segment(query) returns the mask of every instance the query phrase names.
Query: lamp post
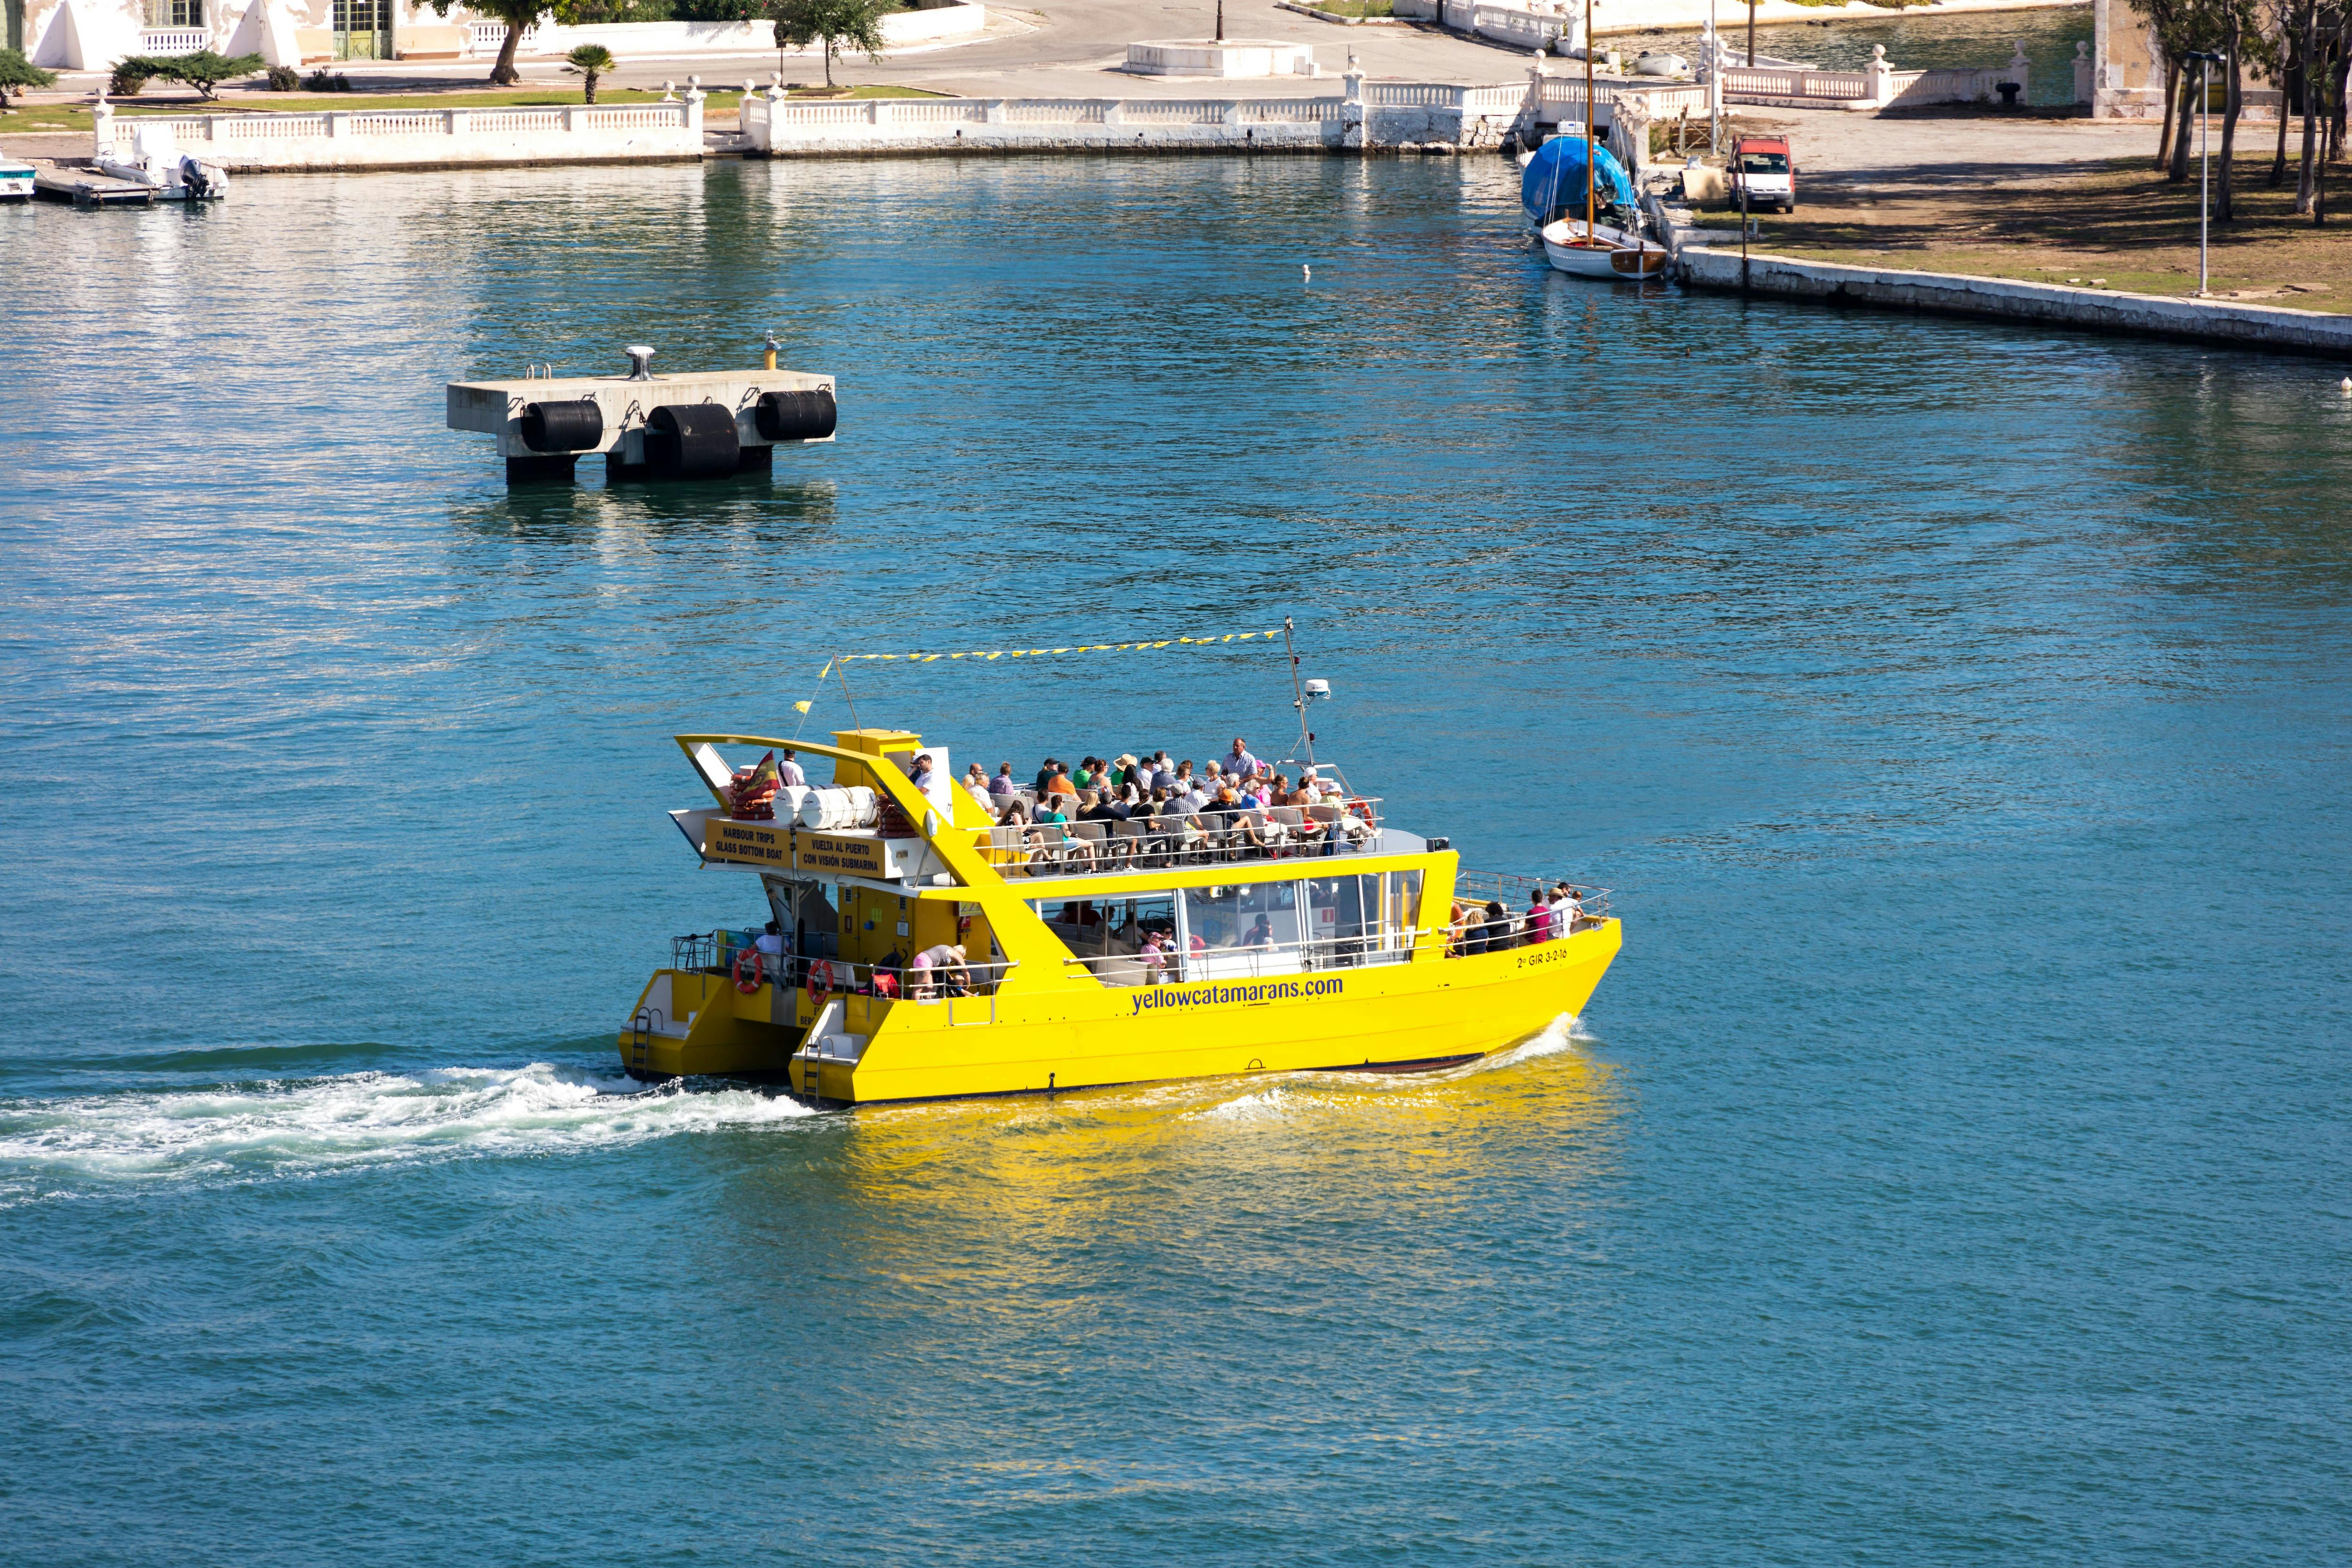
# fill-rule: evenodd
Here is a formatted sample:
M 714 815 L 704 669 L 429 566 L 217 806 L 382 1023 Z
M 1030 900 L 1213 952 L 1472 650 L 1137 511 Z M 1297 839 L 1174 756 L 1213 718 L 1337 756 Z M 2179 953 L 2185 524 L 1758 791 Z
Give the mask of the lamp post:
M 2183 58 L 2200 63 L 2200 280 L 2197 297 L 2205 299 L 2209 291 L 2210 133 L 2210 93 L 2211 67 L 2224 59 L 2224 56 L 2216 51 L 2192 52 Z

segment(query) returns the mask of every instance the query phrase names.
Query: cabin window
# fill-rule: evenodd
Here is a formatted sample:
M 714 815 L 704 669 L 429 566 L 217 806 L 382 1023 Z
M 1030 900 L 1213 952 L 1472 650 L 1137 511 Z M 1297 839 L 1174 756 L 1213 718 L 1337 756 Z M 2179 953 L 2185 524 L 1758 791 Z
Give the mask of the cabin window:
M 1381 876 L 1368 875 L 1313 879 L 1308 882 L 1311 938 L 1325 953 L 1351 953 L 1362 951 L 1366 939 L 1378 937 L 1381 919 Z
M 1176 895 L 1160 891 L 1103 899 L 1032 900 L 1032 907 L 1049 929 L 1094 973 L 1108 984 L 1140 984 L 1165 973 L 1166 964 L 1148 964 L 1140 956 L 1147 937 L 1156 933 L 1163 937 L 1163 946 L 1172 948 L 1177 927 Z
M 1388 873 L 1387 930 L 1400 939 L 1390 945 L 1410 945 L 1412 932 L 1418 928 L 1423 873 L 1419 869 Z
M 1287 950 L 1295 948 L 1300 938 L 1297 884 L 1286 881 L 1244 884 L 1186 889 L 1184 895 L 1187 944 L 1191 951 L 1248 950 Z

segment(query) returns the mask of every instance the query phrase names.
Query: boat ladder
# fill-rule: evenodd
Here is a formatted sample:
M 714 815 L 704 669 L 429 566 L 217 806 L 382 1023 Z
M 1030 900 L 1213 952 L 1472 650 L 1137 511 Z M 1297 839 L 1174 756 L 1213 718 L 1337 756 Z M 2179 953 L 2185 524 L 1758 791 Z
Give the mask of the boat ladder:
M 634 1070 L 646 1069 L 651 1037 L 661 1027 L 657 1020 L 661 1016 L 656 1010 L 641 1006 L 632 1019 L 630 1058 L 627 1065 Z

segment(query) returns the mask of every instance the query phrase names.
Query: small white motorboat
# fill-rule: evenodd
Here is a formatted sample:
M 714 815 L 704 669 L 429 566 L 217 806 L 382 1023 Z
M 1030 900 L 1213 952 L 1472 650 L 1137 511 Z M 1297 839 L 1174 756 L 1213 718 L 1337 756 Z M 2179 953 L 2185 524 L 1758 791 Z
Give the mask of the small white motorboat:
M 1634 62 L 1633 69 L 1634 75 L 1667 77 L 1687 77 L 1692 73 L 1688 58 L 1677 54 L 1643 52 Z
M 150 189 L 156 198 L 167 200 L 216 200 L 226 197 L 227 182 L 226 171 L 179 150 L 170 125 L 133 125 L 132 153 L 127 159 L 111 147 L 93 159 L 101 174 Z
M 0 201 L 30 200 L 35 193 L 37 172 L 33 165 L 13 159 L 0 158 Z
M 1638 280 L 1661 275 L 1666 268 L 1669 253 L 1662 247 L 1650 247 L 1640 235 L 1595 223 L 1589 232 L 1583 220 L 1564 218 L 1544 226 L 1539 232 L 1548 260 L 1553 268 L 1580 277 Z

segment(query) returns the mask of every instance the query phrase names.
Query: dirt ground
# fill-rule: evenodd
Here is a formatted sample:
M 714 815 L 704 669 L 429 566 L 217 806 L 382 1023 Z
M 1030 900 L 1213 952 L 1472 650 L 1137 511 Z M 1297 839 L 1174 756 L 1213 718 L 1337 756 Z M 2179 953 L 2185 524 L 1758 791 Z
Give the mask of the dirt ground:
M 2194 159 L 2189 183 L 2174 185 L 2152 168 L 2158 128 L 1964 115 L 1810 125 L 1782 118 L 1799 153 L 1800 207 L 1793 216 L 1763 216 L 1761 247 L 1773 252 L 1832 261 L 2103 287 L 2140 293 L 2183 295 L 2197 288 L 2199 192 Z M 2333 221 L 2319 228 L 2292 215 L 2299 124 L 2291 127 L 2286 180 L 2276 189 L 2268 184 L 2275 124 L 2242 125 L 2234 184 L 2239 220 L 2211 226 L 2210 287 L 2214 296 L 2352 313 L 2352 162 L 2331 171 Z

